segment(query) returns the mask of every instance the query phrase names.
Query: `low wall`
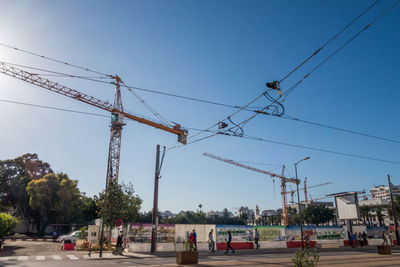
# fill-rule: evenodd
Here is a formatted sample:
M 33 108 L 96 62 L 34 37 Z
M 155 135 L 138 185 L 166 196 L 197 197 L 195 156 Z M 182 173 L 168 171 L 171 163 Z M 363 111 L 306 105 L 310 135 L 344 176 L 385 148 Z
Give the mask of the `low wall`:
M 231 231 L 232 241 L 231 245 L 235 249 L 254 249 L 254 241 L 255 227 L 259 232 L 260 237 L 259 244 L 261 248 L 276 248 L 301 247 L 300 235 L 300 226 L 258 226 L 236 225 L 205 225 L 177 224 L 175 225 L 159 225 L 158 234 L 157 251 L 179 251 L 183 250 L 183 242 L 188 240 L 190 234 L 195 228 L 197 235 L 197 247 L 199 251 L 208 251 L 208 233 L 213 229 L 213 236 L 215 243 L 215 249 L 220 250 L 226 250 L 227 229 Z M 303 231 L 309 235 L 311 247 L 317 246 L 322 247 L 342 247 L 348 245 L 347 232 L 343 226 L 303 226 Z M 149 252 L 151 247 L 151 225 L 147 224 L 131 224 L 127 232 L 127 245 L 128 251 L 135 252 Z M 375 239 L 384 228 L 358 226 L 353 229 L 360 232 L 365 230 L 368 235 L 368 241 L 369 245 L 382 245 L 382 238 Z M 115 238 L 117 232 L 113 233 Z
M 127 247 L 129 252 L 150 252 L 151 250 L 151 243 L 129 243 Z M 157 243 L 156 251 L 175 251 L 175 244 L 173 243 Z

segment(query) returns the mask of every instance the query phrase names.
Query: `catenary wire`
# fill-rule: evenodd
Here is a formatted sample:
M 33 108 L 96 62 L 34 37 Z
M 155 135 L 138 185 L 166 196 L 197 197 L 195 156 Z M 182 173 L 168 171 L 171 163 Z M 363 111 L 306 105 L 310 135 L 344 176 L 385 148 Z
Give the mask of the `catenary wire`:
M 387 160 L 371 157 L 346 153 L 323 149 L 293 144 L 286 143 L 277 141 L 269 140 L 262 138 L 247 135 L 243 137 L 224 134 L 224 135 L 248 139 L 256 141 L 267 142 L 276 144 L 301 148 L 323 152 L 352 157 L 378 161 L 389 163 L 400 164 L 400 162 Z M 106 115 L 93 113 L 73 110 L 54 107 L 49 106 L 39 105 L 28 103 L 15 101 L 0 99 L 0 102 L 22 105 L 40 108 L 50 109 L 55 110 L 75 113 L 94 116 L 110 118 Z M 215 131 L 209 130 L 207 131 L 213 133 L 212 137 L 221 133 Z M 201 131 L 205 131 L 202 129 L 186 127 L 190 130 Z M 391 177 L 397 177 L 396 175 Z M 207 137 L 207 138 L 211 137 L 211 136 Z M 253 163 L 256 164 L 258 163 Z
M 371 9 L 371 8 L 377 4 L 380 0 L 377 0 L 374 2 L 366 9 L 349 23 L 344 27 L 330 39 L 326 42 L 311 55 L 305 60 L 300 64 L 292 70 L 284 77 L 279 81 L 279 83 L 283 82 L 283 81 L 295 72 L 302 66 L 307 62 L 313 57 L 316 55 L 322 50 L 331 42 L 334 40 L 343 32 L 361 17 Z
M 42 105 L 33 104 L 29 103 L 14 101 L 2 99 L 0 99 L 0 102 L 22 105 L 34 107 L 49 109 L 61 111 L 69 112 L 87 115 L 110 118 L 110 116 L 96 113 L 92 113 L 88 112 L 74 110 L 61 108 L 54 107 Z
M 45 59 L 55 62 L 65 65 L 73 67 L 90 72 L 102 75 L 107 77 L 111 77 L 111 75 L 107 74 L 97 71 L 87 68 L 76 65 L 66 62 L 56 59 L 45 56 L 32 52 L 22 49 L 9 45 L 2 43 L 0 43 L 0 47 L 1 46 L 9 48 L 32 55 Z
M 383 162 L 387 163 L 400 164 L 400 161 L 394 161 L 383 159 L 372 157 L 354 154 L 324 149 L 306 146 L 288 143 L 261 138 L 248 135 L 241 137 L 243 138 L 253 140 L 281 145 L 306 149 L 311 150 L 328 153 L 340 155 L 357 158 L 365 159 Z
M 284 93 L 282 95 L 282 102 L 286 100 L 289 94 L 300 84 L 314 72 L 327 62 L 329 60 L 340 51 L 355 39 L 362 33 L 374 24 L 381 18 L 397 5 L 400 1 L 400 0 L 398 0 L 395 2 L 381 13 L 381 14 L 376 17 L 367 25 L 354 35 L 337 49 L 327 57 L 320 63 L 317 65 L 308 73 L 301 79 L 297 82 L 288 90 Z
M 259 108 L 257 107 L 253 107 L 249 108 L 244 108 L 242 109 L 251 112 L 256 112 L 261 113 L 265 115 L 269 115 L 274 117 L 281 118 L 304 123 L 316 126 L 349 133 L 362 136 L 395 143 L 400 143 L 400 141 L 398 140 L 377 136 L 362 132 L 353 130 L 346 129 L 329 125 L 297 118 L 285 114 L 282 116 L 277 116 L 268 113 L 264 113 L 259 110 L 254 110 L 251 108 Z M 150 92 L 155 93 L 159 93 L 175 97 L 183 98 L 189 100 L 207 103 L 210 104 L 228 107 L 238 109 L 241 107 L 236 105 L 231 105 L 215 102 L 199 99 L 171 94 L 135 87 L 123 85 L 120 86 L 124 86 L 132 89 L 136 89 Z M 65 77 L 80 78 L 93 81 L 92 79 L 100 78 L 104 79 L 108 77 L 99 77 L 81 76 L 52 71 L 44 69 L 27 66 L 18 64 L 0 61 L 1 62 L 10 65 L 16 66 L 43 71 L 51 73 L 54 73 L 55 76 L 60 74 L 60 77 Z M 94 81 L 103 83 L 108 84 L 113 84 L 112 82 L 108 82 L 95 80 Z M 48 76 L 52 74 L 37 74 L 43 76 Z M 242 124 L 249 121 L 243 121 Z
M 109 84 L 113 84 L 114 86 L 114 83 L 110 81 L 110 82 L 103 81 L 99 80 L 97 80 L 99 77 L 82 76 L 78 75 L 74 75 L 61 72 L 53 71 L 41 68 L 33 67 L 19 64 L 2 61 L 0 61 L 0 63 L 12 66 L 15 66 L 30 69 L 41 71 L 49 73 L 58 75 L 62 75 L 66 77 L 77 78 L 102 83 Z M 106 79 L 106 78 L 110 79 L 110 77 L 101 77 L 101 79 Z
M 288 95 L 299 85 L 314 72 L 324 64 L 335 55 L 352 41 L 356 38 L 363 32 L 371 26 L 388 12 L 396 5 L 400 2 L 400 0 L 399 0 L 394 3 L 378 16 L 374 19 L 366 26 L 356 34 L 337 49 L 326 58 L 320 63 L 316 66 L 307 74 L 279 97 L 277 100 L 282 99 L 279 101 L 283 102 L 287 99 Z M 243 123 L 247 123 L 254 118 L 258 114 L 255 114 L 244 120 Z
M 287 119 L 289 120 L 296 121 L 312 125 L 320 127 L 322 127 L 335 130 L 344 132 L 357 135 L 363 136 L 389 142 L 396 143 L 400 144 L 400 141 L 393 139 L 386 138 L 368 134 L 351 130 L 346 129 L 332 126 L 315 122 L 304 120 L 287 115 L 283 115 L 281 118 Z

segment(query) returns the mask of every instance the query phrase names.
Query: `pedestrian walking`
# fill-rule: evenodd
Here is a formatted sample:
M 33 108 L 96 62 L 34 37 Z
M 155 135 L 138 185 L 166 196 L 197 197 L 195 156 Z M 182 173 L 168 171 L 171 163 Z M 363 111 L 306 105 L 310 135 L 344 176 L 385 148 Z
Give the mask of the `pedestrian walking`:
M 255 240 L 256 249 L 259 249 L 260 245 L 259 247 L 259 233 L 256 227 L 255 230 L 255 236 L 254 240 Z
M 193 239 L 192 237 L 194 249 L 196 252 L 197 248 L 197 232 L 196 234 L 195 229 L 193 229 L 192 233 Z
M 386 235 L 385 231 L 382 231 L 382 237 L 383 243 L 381 244 L 386 245 L 388 244 Z
M 363 239 L 361 232 L 359 232 L 358 235 L 358 241 L 360 246 L 363 247 L 364 244 Z
M 227 254 L 229 250 L 229 247 L 232 251 L 232 254 L 236 253 L 235 252 L 235 251 L 231 246 L 232 236 L 230 230 L 227 230 L 227 249 L 225 254 Z
M 389 229 L 389 233 L 387 234 L 389 241 L 389 243 L 392 247 L 393 243 L 393 236 L 391 232 L 390 231 Z
M 208 245 L 209 253 L 214 252 L 215 252 L 215 243 L 213 239 L 213 229 L 211 229 L 209 233 Z
M 366 247 L 368 245 L 367 236 L 366 232 L 364 230 L 362 236 L 363 238 L 363 242 Z
M 310 237 L 307 231 L 306 231 L 304 235 L 305 244 L 306 248 L 309 248 Z
M 350 236 L 350 246 L 354 248 L 356 247 L 356 243 L 355 236 L 351 231 Z
M 120 231 L 119 235 L 118 236 L 116 246 L 113 252 L 113 255 L 122 255 L 123 247 L 123 231 Z

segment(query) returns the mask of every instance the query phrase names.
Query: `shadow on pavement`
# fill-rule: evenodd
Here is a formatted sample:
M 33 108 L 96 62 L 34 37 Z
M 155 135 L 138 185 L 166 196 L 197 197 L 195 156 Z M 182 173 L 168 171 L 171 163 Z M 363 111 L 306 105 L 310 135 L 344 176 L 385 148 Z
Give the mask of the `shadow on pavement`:
M 25 248 L 22 246 L 8 245 L 6 244 L 3 249 L 0 253 L 0 258 L 2 257 L 11 256 L 15 255 L 17 250 Z

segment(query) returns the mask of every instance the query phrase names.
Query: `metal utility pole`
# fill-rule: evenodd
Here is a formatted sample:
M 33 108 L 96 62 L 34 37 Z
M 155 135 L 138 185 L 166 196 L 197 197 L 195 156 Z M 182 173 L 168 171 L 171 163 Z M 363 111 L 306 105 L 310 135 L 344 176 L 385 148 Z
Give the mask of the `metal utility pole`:
M 298 182 L 296 184 L 297 189 L 297 193 L 299 213 L 300 222 L 301 240 L 302 248 L 304 249 L 303 231 L 303 221 L 301 215 L 301 208 L 300 197 L 298 184 L 301 182 L 298 180 L 297 171 L 297 164 L 305 160 L 307 160 L 311 157 L 306 157 L 301 160 L 295 163 L 294 162 L 295 170 L 296 179 Z
M 397 243 L 397 245 L 400 245 L 400 238 L 398 228 L 398 224 L 397 217 L 394 200 L 393 197 L 392 189 L 392 185 L 390 180 L 390 176 L 389 174 L 387 175 L 389 187 L 390 198 L 391 202 L 392 212 L 394 223 L 396 237 Z
M 164 148 L 162 157 L 160 162 L 160 145 L 157 145 L 156 152 L 156 157 L 155 174 L 154 195 L 153 207 L 152 218 L 152 226 L 151 247 L 151 253 L 155 253 L 156 251 L 157 237 L 158 215 L 158 188 L 160 176 L 160 173 L 163 161 L 165 154 L 165 146 Z

